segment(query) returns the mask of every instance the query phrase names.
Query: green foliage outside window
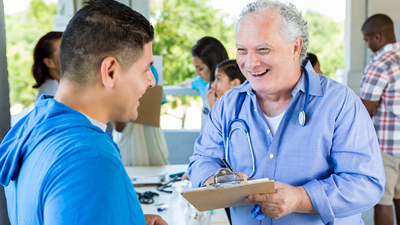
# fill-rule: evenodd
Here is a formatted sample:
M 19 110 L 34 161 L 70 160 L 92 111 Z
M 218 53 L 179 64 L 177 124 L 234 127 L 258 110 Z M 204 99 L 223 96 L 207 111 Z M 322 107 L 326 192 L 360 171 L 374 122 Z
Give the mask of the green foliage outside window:
M 222 42 L 227 50 L 230 57 L 235 58 L 235 38 L 233 30 L 233 24 L 228 25 L 223 21 L 234 20 L 227 14 L 222 13 L 218 10 L 213 9 L 208 0 L 154 0 L 151 5 L 152 13 L 151 17 L 154 22 L 155 34 L 155 38 L 153 42 L 153 54 L 163 56 L 163 65 L 164 85 L 173 85 L 195 76 L 195 69 L 191 62 L 191 49 L 198 40 L 205 36 L 211 36 L 216 38 Z
M 335 80 L 335 73 L 338 68 L 345 68 L 344 53 L 344 24 L 336 22 L 326 16 L 314 11 L 307 11 L 304 17 L 307 20 L 310 33 L 308 52 L 316 54 L 321 65 L 321 69 L 325 75 Z
M 56 13 L 56 3 L 53 2 L 48 5 L 41 0 L 32 0 L 28 9 L 24 12 L 17 13 L 13 15 L 5 15 L 5 22 L 7 53 L 7 64 L 9 77 L 10 93 L 10 100 L 11 106 L 17 103 L 20 103 L 25 106 L 33 105 L 36 96 L 37 90 L 32 88 L 35 82 L 31 73 L 31 67 L 33 63 L 33 49 L 40 37 L 52 30 L 53 22 L 53 18 Z

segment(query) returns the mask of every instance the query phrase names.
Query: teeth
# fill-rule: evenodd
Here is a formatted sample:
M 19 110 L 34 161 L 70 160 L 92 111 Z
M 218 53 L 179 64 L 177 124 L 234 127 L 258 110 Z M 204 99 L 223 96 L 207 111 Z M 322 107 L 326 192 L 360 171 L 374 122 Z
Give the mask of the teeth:
M 253 75 L 259 75 L 264 73 L 268 70 L 266 70 L 256 73 L 250 73 Z

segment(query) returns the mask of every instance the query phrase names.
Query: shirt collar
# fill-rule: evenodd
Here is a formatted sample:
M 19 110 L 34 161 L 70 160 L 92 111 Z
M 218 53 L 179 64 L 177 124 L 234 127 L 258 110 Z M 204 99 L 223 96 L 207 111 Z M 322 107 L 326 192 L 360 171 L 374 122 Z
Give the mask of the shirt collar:
M 309 91 L 309 95 L 318 96 L 323 96 L 323 93 L 319 76 L 314 70 L 311 63 L 310 64 L 309 60 L 305 67 L 308 73 L 309 77 L 309 84 L 310 86 Z M 303 71 L 302 75 L 299 80 L 297 84 L 292 92 L 292 96 L 293 95 L 299 91 L 301 91 L 306 94 L 306 87 L 307 83 L 306 80 L 305 71 Z
M 105 132 L 107 128 L 107 125 L 102 123 L 101 122 L 96 120 L 81 112 L 92 124 L 92 125 L 96 126 Z
M 378 51 L 371 55 L 371 60 L 374 61 L 379 59 L 383 55 L 389 52 L 400 49 L 400 43 L 398 42 L 394 43 L 391 43 L 387 44 L 379 50 Z
M 308 62 L 306 66 L 305 65 L 307 72 L 308 70 L 310 89 L 309 94 L 315 96 L 323 96 L 323 93 L 320 81 L 319 76 L 314 70 L 310 62 Z M 305 75 L 304 70 L 300 79 L 294 89 L 292 93 L 293 95 L 299 91 L 304 91 L 302 92 L 306 93 L 306 86 Z M 238 86 L 234 88 L 233 89 L 239 92 L 252 92 L 252 88 L 248 80 L 246 80 L 243 84 Z

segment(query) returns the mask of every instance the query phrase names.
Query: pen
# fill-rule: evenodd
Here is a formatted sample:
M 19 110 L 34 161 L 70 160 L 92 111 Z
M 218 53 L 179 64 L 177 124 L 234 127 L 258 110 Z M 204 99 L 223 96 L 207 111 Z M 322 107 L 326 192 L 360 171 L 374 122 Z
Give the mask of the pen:
M 161 212 L 167 209 L 167 207 L 160 207 L 156 209 L 158 210 L 156 211 Z
M 166 211 L 164 210 L 168 209 L 169 205 L 162 203 L 158 204 L 155 204 L 156 207 L 158 207 L 157 210 L 159 212 Z
M 233 172 L 233 171 L 231 167 L 228 162 L 227 162 L 225 158 L 221 157 L 222 162 L 223 162 L 228 169 Z

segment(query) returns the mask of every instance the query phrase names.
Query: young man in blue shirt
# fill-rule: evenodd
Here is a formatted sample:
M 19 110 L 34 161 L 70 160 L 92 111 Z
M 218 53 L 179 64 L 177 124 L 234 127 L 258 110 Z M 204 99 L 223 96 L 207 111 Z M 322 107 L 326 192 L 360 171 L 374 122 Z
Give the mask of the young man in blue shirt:
M 0 182 L 5 188 L 10 220 L 12 224 L 149 224 L 162 225 L 166 224 L 158 215 L 144 215 L 134 189 L 122 163 L 118 147 L 105 133 L 106 123 L 110 121 L 130 121 L 136 119 L 140 96 L 144 94 L 147 88 L 156 85 L 150 67 L 153 61 L 151 41 L 154 35 L 153 28 L 145 17 L 122 4 L 111 0 L 93 0 L 88 2 L 70 21 L 63 35 L 60 48 L 61 77 L 59 87 L 55 97 L 42 95 L 35 105 L 34 110 L 15 125 L 4 139 L 0 147 Z

